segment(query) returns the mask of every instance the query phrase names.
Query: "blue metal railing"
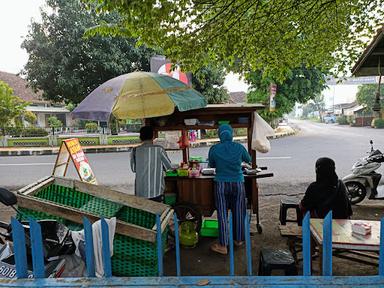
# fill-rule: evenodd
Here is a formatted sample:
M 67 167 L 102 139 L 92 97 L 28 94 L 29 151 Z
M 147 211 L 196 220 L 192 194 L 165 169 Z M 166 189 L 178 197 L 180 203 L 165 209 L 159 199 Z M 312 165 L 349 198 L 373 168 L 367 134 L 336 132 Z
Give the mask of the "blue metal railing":
M 0 287 L 21 286 L 25 285 L 31 287 L 55 287 L 58 280 L 63 287 L 76 286 L 76 281 L 80 281 L 83 286 L 90 287 L 103 285 L 114 286 L 138 287 L 142 286 L 175 287 L 179 285 L 194 286 L 203 284 L 207 287 L 232 285 L 237 286 L 257 285 L 318 286 L 322 285 L 345 286 L 365 285 L 370 286 L 384 286 L 384 241 L 380 242 L 379 275 L 375 276 L 332 276 L 332 211 L 324 218 L 323 229 L 323 258 L 322 275 L 330 277 L 311 276 L 311 254 L 310 219 L 309 212 L 304 216 L 302 229 L 303 261 L 303 276 L 252 276 L 252 263 L 250 229 L 250 215 L 246 214 L 244 219 L 245 231 L 245 248 L 247 268 L 247 276 L 235 276 L 234 270 L 235 264 L 233 252 L 232 220 L 232 213 L 229 214 L 229 226 L 230 230 L 229 245 L 230 269 L 229 276 L 181 276 L 178 218 L 174 214 L 176 262 L 176 277 L 163 277 L 163 247 L 162 242 L 160 216 L 156 217 L 157 229 L 158 273 L 159 277 L 136 277 L 124 278 L 112 277 L 111 261 L 108 231 L 108 226 L 105 220 L 101 218 L 102 241 L 103 245 L 102 252 L 103 257 L 104 279 L 95 279 L 95 274 L 92 230 L 90 221 L 86 218 L 83 219 L 85 234 L 85 249 L 87 273 L 88 278 L 44 279 L 25 280 L 27 276 L 27 261 L 25 243 L 26 236 L 23 227 L 16 219 L 12 218 L 11 222 L 13 236 L 16 267 L 16 275 L 18 279 L 13 281 L 0 279 Z M 30 233 L 29 238 L 31 242 L 33 269 L 34 278 L 45 278 L 40 224 L 30 219 Z M 384 217 L 381 221 L 380 240 L 384 235 Z

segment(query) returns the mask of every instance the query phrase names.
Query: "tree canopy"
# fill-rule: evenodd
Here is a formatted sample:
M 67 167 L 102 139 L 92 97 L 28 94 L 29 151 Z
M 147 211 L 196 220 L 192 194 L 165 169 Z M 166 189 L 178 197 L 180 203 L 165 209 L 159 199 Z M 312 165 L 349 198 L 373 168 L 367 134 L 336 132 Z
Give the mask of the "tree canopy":
M 247 73 L 245 79 L 250 85 L 249 91 L 247 97 L 248 102 L 269 104 L 269 100 L 270 94 L 269 90 L 272 83 L 277 84 L 277 90 L 275 98 L 276 102 L 276 110 L 273 112 L 263 111 L 263 116 L 269 119 L 280 117 L 284 114 L 291 112 L 295 105 L 295 103 L 305 103 L 316 98 L 326 86 L 325 83 L 325 74 L 320 70 L 316 68 L 308 68 L 303 67 L 294 69 L 289 73 L 284 81 L 278 81 L 272 78 L 267 78 L 262 76 L 262 72 L 258 71 Z
M 0 80 L 0 128 L 4 136 L 5 132 L 5 128 L 11 125 L 13 121 L 15 121 L 17 117 L 21 116 L 25 110 L 25 107 L 29 104 L 20 98 L 14 95 L 13 89 L 6 83 Z
M 380 0 L 273 0 L 240 0 L 236 1 L 220 0 L 210 1 L 204 0 L 151 0 L 147 1 L 135 0 L 82 0 L 90 4 L 97 2 L 99 11 L 119 11 L 123 17 L 119 23 L 105 25 L 101 24 L 94 32 L 140 38 L 140 42 L 155 47 L 163 47 L 166 56 L 190 69 L 194 70 L 211 62 L 224 62 L 230 70 L 235 72 L 262 71 L 263 75 L 276 77 L 281 80 L 287 76 L 291 70 L 302 65 L 327 69 L 336 67 L 338 71 L 344 71 L 357 59 L 358 55 L 366 45 L 366 40 L 372 37 L 384 17 L 384 2 Z
M 363 84 L 358 87 L 358 91 L 356 95 L 356 99 L 359 104 L 361 105 L 365 105 L 367 111 L 372 111 L 373 106 L 375 102 L 377 89 L 378 89 L 378 85 L 376 84 Z M 381 86 L 380 93 L 380 95 L 384 95 L 384 86 Z M 381 107 L 384 107 L 384 101 L 382 100 L 380 101 Z
M 224 82 L 226 73 L 223 68 L 218 66 L 213 65 L 209 65 L 199 69 L 192 75 L 192 83 L 194 88 L 203 94 L 206 98 L 209 104 L 218 104 L 227 102 L 229 97 L 227 89 L 223 87 Z
M 42 23 L 32 22 L 27 36 L 21 47 L 29 53 L 29 59 L 24 68 L 24 74 L 33 88 L 42 90 L 44 98 L 51 100 L 78 103 L 94 89 L 105 81 L 122 74 L 138 70 L 149 71 L 150 57 L 156 52 L 144 46 L 137 47 L 135 39 L 123 37 L 105 37 L 97 36 L 88 38 L 84 38 L 84 31 L 100 22 L 116 23 L 120 21 L 119 13 L 96 13 L 95 9 L 87 10 L 79 0 L 46 0 L 48 8 L 41 11 Z

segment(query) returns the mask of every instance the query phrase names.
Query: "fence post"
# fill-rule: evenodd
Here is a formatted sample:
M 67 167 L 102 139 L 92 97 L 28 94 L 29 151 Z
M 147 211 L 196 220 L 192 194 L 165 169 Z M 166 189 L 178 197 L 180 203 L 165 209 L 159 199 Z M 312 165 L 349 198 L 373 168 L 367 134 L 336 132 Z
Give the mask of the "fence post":
M 160 215 L 156 215 L 156 223 L 157 239 L 157 243 L 158 261 L 158 273 L 161 278 L 163 275 L 163 263 L 162 244 L 162 239 L 161 226 Z
M 302 237 L 303 257 L 303 276 L 310 276 L 311 274 L 311 248 L 310 227 L 310 214 L 311 213 L 307 212 L 303 220 L 302 229 Z
M 90 221 L 85 217 L 83 217 L 84 232 L 85 242 L 85 250 L 86 260 L 87 276 L 90 277 L 95 277 L 95 270 L 94 251 L 93 238 L 92 231 L 92 227 Z
M 323 226 L 323 261 L 322 266 L 323 272 L 323 276 L 332 276 L 332 211 L 330 211 L 324 219 Z
M 250 219 L 249 214 L 247 211 L 244 218 L 244 224 L 245 240 L 246 248 L 247 266 L 247 274 L 248 276 L 252 276 L 252 260 L 251 247 L 250 228 Z
M 177 214 L 174 211 L 174 228 L 175 240 L 176 258 L 176 272 L 177 276 L 181 276 L 180 259 L 180 251 L 179 234 L 179 230 Z
M 234 276 L 234 255 L 233 238 L 233 224 L 232 215 L 232 211 L 229 211 L 229 244 L 230 262 L 230 276 Z
M 384 276 L 384 218 L 381 219 L 380 228 L 380 253 L 379 258 L 379 274 L 380 276 Z
M 43 243 L 42 239 L 41 228 L 39 224 L 34 220 L 33 219 L 29 219 L 30 227 L 30 237 L 32 252 L 32 256 L 33 270 L 34 278 L 45 278 L 44 258 L 43 251 Z
M 25 242 L 25 234 L 23 226 L 13 217 L 11 218 L 12 234 L 13 241 L 16 269 L 16 274 L 17 278 L 27 278 L 28 276 L 27 265 L 27 258 Z
M 102 219 L 101 217 L 101 222 L 102 242 L 102 252 L 103 260 L 104 276 L 108 278 L 112 277 L 111 262 L 110 248 L 109 237 L 109 230 L 108 225 L 103 217 Z

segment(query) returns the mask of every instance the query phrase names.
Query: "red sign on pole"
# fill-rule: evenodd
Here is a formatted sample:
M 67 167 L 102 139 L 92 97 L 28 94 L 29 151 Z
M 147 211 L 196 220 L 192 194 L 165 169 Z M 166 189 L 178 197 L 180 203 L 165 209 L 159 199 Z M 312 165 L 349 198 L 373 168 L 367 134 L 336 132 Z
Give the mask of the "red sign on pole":
M 276 102 L 275 98 L 277 89 L 277 85 L 275 84 L 270 84 L 270 96 L 269 107 L 269 111 L 271 112 L 275 111 L 276 107 Z

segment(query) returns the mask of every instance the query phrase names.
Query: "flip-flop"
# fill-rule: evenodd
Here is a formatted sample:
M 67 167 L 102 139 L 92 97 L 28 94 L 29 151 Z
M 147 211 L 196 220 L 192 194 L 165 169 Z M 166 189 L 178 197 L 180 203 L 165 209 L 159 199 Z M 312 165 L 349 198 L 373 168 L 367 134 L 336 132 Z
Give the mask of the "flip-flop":
M 244 241 L 234 241 L 234 245 L 237 247 L 240 247 L 244 245 Z
M 226 247 L 224 251 L 224 248 L 217 243 L 215 243 L 211 245 L 210 248 L 211 250 L 215 252 L 223 255 L 227 255 L 227 252 L 228 254 Z

